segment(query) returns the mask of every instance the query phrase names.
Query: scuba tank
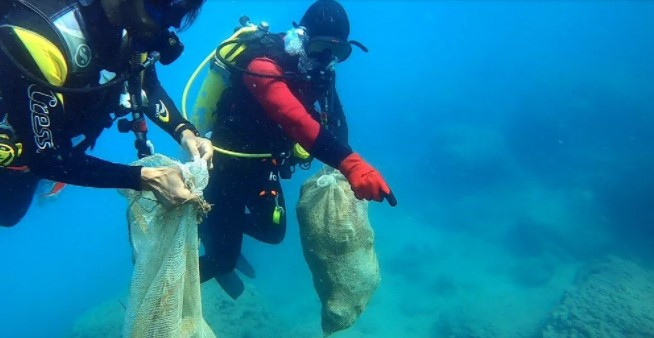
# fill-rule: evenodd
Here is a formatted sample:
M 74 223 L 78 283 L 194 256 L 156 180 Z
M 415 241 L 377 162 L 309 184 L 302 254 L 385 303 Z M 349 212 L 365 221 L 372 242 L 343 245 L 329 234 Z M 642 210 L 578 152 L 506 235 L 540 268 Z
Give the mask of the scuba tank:
M 224 91 L 231 86 L 230 81 L 230 76 L 229 65 L 225 65 L 221 59 L 233 64 L 238 56 L 247 49 L 247 42 L 259 38 L 268 33 L 269 25 L 264 22 L 258 25 L 251 23 L 248 18 L 244 16 L 240 19 L 241 27 L 236 30 L 234 34 L 222 42 L 216 50 L 212 51 L 198 67 L 189 80 L 183 94 L 182 101 L 182 110 L 183 114 L 190 122 L 194 124 L 200 133 L 204 135 L 211 131 L 216 121 L 213 112 Z M 208 72 L 197 94 L 197 98 L 189 115 L 187 117 L 187 104 L 188 92 L 199 74 L 208 64 L 210 64 Z

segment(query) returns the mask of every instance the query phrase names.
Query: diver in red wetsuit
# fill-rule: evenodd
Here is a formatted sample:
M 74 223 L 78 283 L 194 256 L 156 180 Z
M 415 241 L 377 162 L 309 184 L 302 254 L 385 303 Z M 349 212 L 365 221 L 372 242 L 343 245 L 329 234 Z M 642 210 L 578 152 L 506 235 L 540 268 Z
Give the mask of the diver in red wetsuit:
M 347 41 L 350 30 L 349 19 L 343 7 L 335 0 L 319 0 L 309 8 L 298 25 L 284 34 L 266 34 L 248 42 L 247 47 L 236 59 L 229 75 L 230 87 L 221 95 L 214 112 L 216 120 L 212 133 L 212 142 L 219 147 L 245 153 L 270 153 L 273 157 L 260 159 L 242 158 L 220 154 L 216 160 L 209 187 L 204 195 L 214 208 L 200 229 L 205 255 L 201 257 L 201 274 L 203 282 L 215 277 L 228 294 L 236 299 L 243 291 L 243 283 L 233 270 L 237 268 L 246 275 L 253 277 L 255 272 L 240 254 L 243 233 L 263 242 L 277 244 L 283 240 L 286 230 L 286 218 L 282 211 L 285 205 L 279 178 L 289 178 L 296 165 L 305 166 L 311 159 L 299 159 L 292 155 L 303 148 L 313 157 L 341 171 L 348 180 L 357 198 L 382 202 L 385 197 L 393 207 L 397 201 L 380 173 L 349 147 L 347 125 L 341 104 L 335 89 L 334 65 L 348 58 L 354 45 L 366 50 L 360 43 Z

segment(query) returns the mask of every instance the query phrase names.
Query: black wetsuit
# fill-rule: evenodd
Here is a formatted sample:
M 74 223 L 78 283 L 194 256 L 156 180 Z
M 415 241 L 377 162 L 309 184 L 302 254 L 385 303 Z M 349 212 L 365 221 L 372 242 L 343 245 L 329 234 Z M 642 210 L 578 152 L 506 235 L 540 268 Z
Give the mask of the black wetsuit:
M 291 154 L 294 142 L 276 122 L 267 117 L 264 109 L 243 84 L 242 73 L 234 72 L 231 77 L 232 86 L 223 93 L 215 111 L 217 123 L 212 133 L 212 142 L 219 147 L 244 153 L 273 153 L 273 158 L 260 159 L 238 158 L 217 153 L 209 186 L 205 191 L 205 198 L 215 206 L 199 229 L 206 254 L 201 259 L 201 278 L 205 281 L 215 276 L 231 272 L 236 266 L 241 250 L 243 233 L 263 242 L 275 245 L 284 239 L 286 231 L 286 216 L 284 212 L 278 224 L 273 221 L 273 212 L 277 206 L 287 209 L 279 178 L 289 178 L 297 163 Z M 328 101 L 329 94 L 324 88 L 315 88 L 306 83 L 289 81 L 290 89 L 314 120 L 319 121 L 341 144 L 348 145 L 348 132 L 346 120 L 338 95 L 334 93 L 333 102 Z M 280 37 L 273 35 L 274 41 L 250 46 L 238 62 L 245 69 L 250 60 L 263 56 L 273 59 L 287 71 L 297 71 L 298 59 L 285 55 Z M 328 112 L 325 108 L 327 101 L 333 106 Z
M 85 154 L 103 130 L 111 126 L 119 107 L 119 97 L 123 89 L 121 85 L 100 92 L 60 95 L 27 80 L 8 59 L 4 53 L 0 54 L 0 135 L 22 145 L 22 154 L 0 168 L 0 226 L 12 226 L 19 222 L 29 208 L 38 181 L 43 178 L 64 183 L 93 187 L 140 189 L 140 167 L 113 163 Z M 74 0 L 30 0 L 49 19 L 49 23 L 44 17 L 22 5 L 10 6 L 7 13 L 0 17 L 0 39 L 16 59 L 33 74 L 47 80 L 52 84 L 73 87 L 97 86 L 103 69 L 119 73 L 128 67 L 128 52 L 124 52 L 126 37 L 121 29 L 108 23 L 98 0 L 86 8 Z M 173 136 L 178 126 L 187 124 L 158 81 L 154 66 L 145 71 L 143 87 L 150 103 L 145 115 Z M 44 51 L 48 44 L 54 47 Z

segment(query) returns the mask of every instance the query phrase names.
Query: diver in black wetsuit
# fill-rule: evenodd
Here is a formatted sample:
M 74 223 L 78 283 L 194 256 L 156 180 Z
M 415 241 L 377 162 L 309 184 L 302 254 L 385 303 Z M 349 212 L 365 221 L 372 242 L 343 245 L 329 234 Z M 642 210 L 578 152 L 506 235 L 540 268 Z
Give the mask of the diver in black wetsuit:
M 178 205 L 193 197 L 185 186 L 178 168 L 146 168 L 113 163 L 85 154 L 86 150 L 92 147 L 102 131 L 118 119 L 122 131 L 133 131 L 137 138 L 135 143 L 140 157 L 152 154 L 151 144 L 146 139 L 147 128 L 143 115 L 147 116 L 172 136 L 195 157 L 201 157 L 211 163 L 212 149 L 210 141 L 199 137 L 195 127 L 183 118 L 158 81 L 153 63 L 158 60 L 163 64 L 172 63 L 181 53 L 184 47 L 169 27 L 179 28 L 191 24 L 205 0 L 2 0 L 0 7 L 0 154 L 0 226 L 12 226 L 18 223 L 29 208 L 38 180 L 43 179 L 89 187 L 151 190 L 163 204 Z M 99 84 L 102 78 L 109 78 L 104 85 Z M 132 121 L 124 117 L 132 114 Z

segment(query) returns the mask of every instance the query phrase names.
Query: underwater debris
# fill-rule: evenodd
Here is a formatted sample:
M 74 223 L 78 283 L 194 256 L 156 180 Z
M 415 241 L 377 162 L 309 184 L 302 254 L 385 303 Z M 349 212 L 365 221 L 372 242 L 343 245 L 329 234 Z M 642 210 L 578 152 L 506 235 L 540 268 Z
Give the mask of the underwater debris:
M 367 211 L 367 202 L 357 200 L 346 178 L 335 169 L 325 169 L 308 179 L 302 187 L 300 199 L 297 206 L 297 211 L 304 257 L 313 275 L 314 287 L 322 303 L 322 327 L 325 335 L 351 327 L 363 312 L 380 282 L 379 267 L 376 254 L 373 247 L 374 235 L 368 219 Z
M 134 270 L 130 286 L 130 293 L 125 316 L 124 337 L 186 337 L 211 338 L 216 337 L 203 317 L 199 271 L 198 252 L 199 242 L 197 230 L 199 216 L 203 211 L 202 203 L 188 203 L 180 207 L 171 209 L 159 204 L 152 206 L 154 195 L 148 191 L 122 190 L 129 203 L 127 215 L 134 260 Z M 183 164 L 162 155 L 157 154 L 139 160 L 134 164 L 152 167 L 179 167 L 182 171 L 185 183 L 198 199 L 202 201 L 202 190 L 206 187 L 209 175 L 206 164 L 200 160 Z

